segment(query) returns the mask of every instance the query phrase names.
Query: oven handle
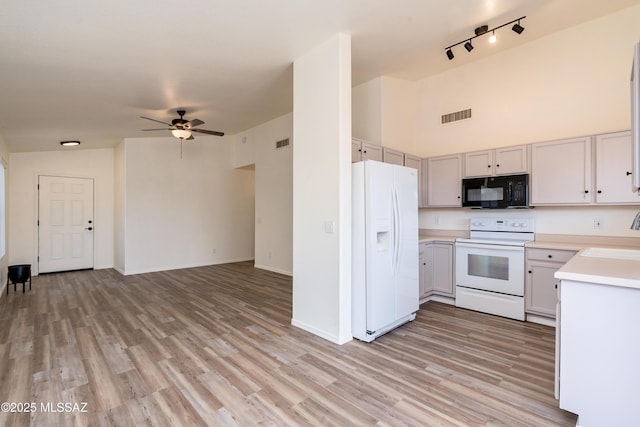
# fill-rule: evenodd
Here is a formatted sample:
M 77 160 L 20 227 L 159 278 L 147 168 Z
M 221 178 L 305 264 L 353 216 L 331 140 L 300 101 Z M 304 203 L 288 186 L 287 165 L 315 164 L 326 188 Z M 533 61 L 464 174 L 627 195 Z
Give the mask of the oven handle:
M 524 246 L 513 246 L 494 244 L 470 243 L 455 242 L 455 246 L 457 247 L 477 249 L 486 250 L 509 251 L 524 252 Z

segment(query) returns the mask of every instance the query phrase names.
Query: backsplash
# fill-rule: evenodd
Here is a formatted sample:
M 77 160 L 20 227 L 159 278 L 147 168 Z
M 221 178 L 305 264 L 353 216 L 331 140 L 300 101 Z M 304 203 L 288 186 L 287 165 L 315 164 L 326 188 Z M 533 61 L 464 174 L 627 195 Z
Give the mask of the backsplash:
M 419 209 L 419 227 L 423 229 L 468 230 L 470 217 L 494 216 L 515 217 L 531 217 L 535 219 L 535 233 L 607 236 L 634 237 L 640 238 L 640 231 L 630 229 L 633 219 L 640 210 L 640 206 L 605 206 L 537 207 L 530 209 L 487 210 L 462 208 L 455 209 L 449 208 L 444 209 L 434 208 Z

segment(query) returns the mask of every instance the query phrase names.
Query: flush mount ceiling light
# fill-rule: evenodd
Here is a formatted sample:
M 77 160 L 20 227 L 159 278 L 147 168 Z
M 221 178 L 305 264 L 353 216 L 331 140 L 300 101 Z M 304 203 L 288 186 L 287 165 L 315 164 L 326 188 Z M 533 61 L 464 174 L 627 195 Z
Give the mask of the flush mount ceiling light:
M 491 32 L 491 35 L 489 39 L 490 43 L 495 43 L 497 38 L 494 31 L 508 25 L 513 24 L 512 30 L 518 34 L 521 34 L 525 29 L 520 25 L 520 21 L 526 18 L 526 16 L 521 17 L 513 20 L 493 28 L 489 29 L 487 25 L 483 25 L 478 27 L 474 30 L 475 36 L 461 41 L 445 48 L 446 54 L 449 60 L 454 59 L 454 55 L 452 48 L 461 44 L 464 44 L 465 49 L 470 53 L 473 49 L 472 40 L 478 37 L 480 37 Z
M 67 147 L 80 145 L 80 141 L 74 140 L 70 140 L 66 141 L 62 141 L 61 140 L 60 145 Z

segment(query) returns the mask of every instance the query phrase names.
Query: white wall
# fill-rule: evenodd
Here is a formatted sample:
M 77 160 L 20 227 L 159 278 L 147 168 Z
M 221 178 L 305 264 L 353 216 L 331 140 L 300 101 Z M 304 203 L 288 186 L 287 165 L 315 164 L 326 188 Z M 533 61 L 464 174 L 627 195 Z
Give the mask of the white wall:
M 0 258 L 0 292 L 5 296 L 5 290 L 4 286 L 7 280 L 7 268 L 9 264 L 8 246 L 9 242 L 8 236 L 9 228 L 8 215 L 9 217 L 9 169 L 8 171 L 9 163 L 9 153 L 6 144 L 2 135 L 0 133 L 0 167 L 6 167 L 5 172 L 4 187 L 0 193 L 4 195 L 5 210 L 4 215 L 0 220 L 4 221 L 4 233 L 0 235 L 0 239 L 2 239 L 5 249 L 5 253 Z
M 367 82 L 360 84 L 352 89 L 352 136 L 378 145 L 382 145 L 382 106 L 383 102 L 382 95 L 382 83 L 383 77 L 378 77 Z
M 292 275 L 293 244 L 293 175 L 293 113 L 285 115 L 250 129 L 235 136 L 235 166 L 247 166 L 254 162 L 255 176 L 255 267 Z M 275 142 L 289 138 L 290 146 L 276 149 Z
M 382 82 L 382 145 L 386 147 L 397 149 L 403 152 L 415 155 L 418 151 L 416 144 L 417 99 L 416 83 L 391 77 L 383 77 Z
M 254 201 L 253 171 L 233 168 L 232 150 L 233 144 L 228 139 L 201 137 L 183 144 L 183 153 L 181 158 L 180 142 L 172 137 L 164 138 L 124 139 L 125 167 L 124 227 L 125 231 L 124 254 L 124 274 L 131 274 L 253 259 L 253 223 Z
M 418 151 L 416 144 L 417 87 L 418 83 L 385 76 L 381 76 L 352 88 L 352 115 L 353 137 L 365 140 L 372 143 L 399 150 L 413 155 Z
M 114 238 L 114 149 L 72 149 L 67 151 L 57 151 L 14 153 L 9 154 L 9 245 L 9 264 L 30 263 L 35 274 L 38 270 L 35 260 L 37 255 L 37 175 L 50 175 L 91 178 L 95 179 L 94 206 L 94 265 L 96 269 L 113 267 Z
M 125 168 L 126 163 L 125 154 L 125 143 L 123 141 L 115 147 L 114 152 L 114 268 L 120 272 L 126 271 L 125 235 L 125 213 L 126 215 L 125 198 L 126 193 Z
M 292 324 L 336 343 L 342 343 L 351 339 L 351 111 L 351 45 L 349 35 L 338 34 L 294 62 L 294 103 L 293 197 L 293 315 Z M 335 232 L 324 232 L 327 224 L 335 224 Z

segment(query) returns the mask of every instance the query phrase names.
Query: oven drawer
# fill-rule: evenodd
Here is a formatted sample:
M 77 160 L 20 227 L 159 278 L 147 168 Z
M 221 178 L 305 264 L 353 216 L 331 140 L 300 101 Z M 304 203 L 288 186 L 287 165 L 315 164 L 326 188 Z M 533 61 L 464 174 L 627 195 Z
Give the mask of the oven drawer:
M 575 251 L 567 250 L 546 249 L 542 248 L 526 248 L 526 258 L 529 260 L 540 260 L 556 262 L 565 263 L 571 259 L 576 253 Z

